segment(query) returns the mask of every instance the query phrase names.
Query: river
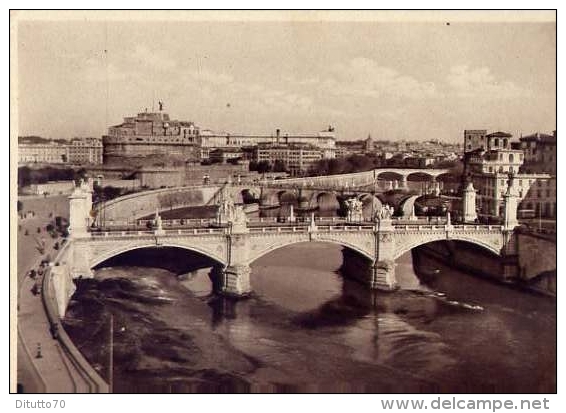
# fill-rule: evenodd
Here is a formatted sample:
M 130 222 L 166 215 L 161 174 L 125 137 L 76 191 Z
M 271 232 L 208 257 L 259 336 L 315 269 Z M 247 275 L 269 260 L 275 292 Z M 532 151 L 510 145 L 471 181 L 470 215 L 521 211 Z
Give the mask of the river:
M 339 271 L 342 258 L 340 246 L 323 243 L 304 243 L 276 250 L 253 263 L 251 280 L 254 293 L 248 300 L 236 301 L 212 295 L 206 260 L 180 250 L 172 250 L 160 259 L 158 255 L 125 255 L 107 267 L 97 269 L 94 280 L 82 280 L 65 316 L 65 327 L 78 347 L 104 378 L 108 375 L 110 313 L 114 320 L 114 353 L 113 386 L 115 392 L 382 392 L 393 393 L 412 392 L 523 393 L 556 391 L 556 304 L 554 300 L 514 289 L 438 265 L 439 272 L 425 283 L 415 275 L 410 252 L 399 258 L 396 272 L 402 289 L 392 293 L 370 293 L 364 287 L 343 278 Z M 183 263 L 185 275 L 179 276 L 168 269 L 154 267 L 165 263 Z

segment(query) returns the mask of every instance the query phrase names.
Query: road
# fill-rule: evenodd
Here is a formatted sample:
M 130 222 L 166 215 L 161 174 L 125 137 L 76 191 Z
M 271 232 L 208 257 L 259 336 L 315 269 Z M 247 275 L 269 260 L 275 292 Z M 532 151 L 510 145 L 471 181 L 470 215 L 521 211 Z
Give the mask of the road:
M 27 393 L 60 392 L 71 392 L 76 390 L 73 379 L 74 375 L 56 340 L 53 340 L 49 331 L 49 324 L 43 308 L 41 295 L 34 295 L 31 290 L 36 282 L 26 275 L 33 269 L 38 269 L 41 261 L 54 256 L 56 252 L 53 247 L 56 242 L 60 242 L 62 238 L 54 239 L 46 232 L 45 227 L 58 216 L 68 218 L 68 200 L 66 196 L 56 196 L 46 198 L 38 197 L 21 199 L 24 213 L 31 211 L 35 212 L 35 216 L 23 219 L 18 219 L 18 248 L 17 255 L 18 269 L 17 273 L 18 281 L 18 378 L 19 390 Z M 37 357 L 40 352 L 41 358 Z

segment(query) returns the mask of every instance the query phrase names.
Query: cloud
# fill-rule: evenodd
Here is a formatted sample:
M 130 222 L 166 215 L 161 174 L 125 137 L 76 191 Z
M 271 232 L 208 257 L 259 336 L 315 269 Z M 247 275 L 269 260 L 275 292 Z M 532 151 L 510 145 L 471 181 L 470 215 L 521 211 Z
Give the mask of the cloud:
M 504 99 L 525 97 L 529 94 L 527 90 L 518 86 L 514 83 L 510 81 L 501 81 L 497 80 L 488 67 L 483 67 L 472 69 L 465 65 L 458 65 L 452 67 L 448 76 L 447 81 L 451 94 L 461 97 L 476 97 L 488 99 Z
M 132 63 L 137 64 L 159 71 L 169 71 L 175 69 L 177 66 L 177 61 L 162 52 L 158 50 L 153 50 L 144 45 L 136 45 L 129 58 L 135 62 Z
M 221 86 L 231 83 L 235 80 L 231 75 L 223 74 L 205 70 L 201 70 L 199 71 L 195 71 L 187 73 L 193 80 L 200 81 L 207 83 L 210 83 L 214 85 Z
M 377 98 L 395 98 L 420 99 L 434 97 L 439 94 L 433 82 L 422 82 L 411 76 L 403 74 L 391 68 L 379 65 L 375 60 L 361 57 L 357 57 L 344 64 L 339 64 L 334 67 L 331 75 L 320 81 L 320 85 L 331 94 Z M 315 78 L 309 80 L 314 83 Z

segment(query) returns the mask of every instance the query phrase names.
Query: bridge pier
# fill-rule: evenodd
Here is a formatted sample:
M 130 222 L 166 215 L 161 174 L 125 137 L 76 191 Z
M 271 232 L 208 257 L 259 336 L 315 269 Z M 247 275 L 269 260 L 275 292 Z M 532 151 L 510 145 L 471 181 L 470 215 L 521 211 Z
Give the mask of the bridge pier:
M 343 262 L 340 269 L 343 276 L 354 280 L 368 287 L 372 290 L 393 291 L 397 289 L 397 283 L 395 275 L 395 265 L 394 261 L 387 260 L 381 261 L 372 261 L 356 252 L 344 247 L 342 252 L 343 256 Z
M 385 260 L 383 261 L 377 261 L 373 264 L 372 269 L 372 277 L 370 285 L 370 288 L 385 291 L 395 291 L 398 287 L 395 274 L 395 262 L 391 260 Z
M 251 292 L 251 288 L 250 279 L 251 269 L 249 265 L 235 265 L 226 267 L 223 271 L 222 284 L 220 292 L 221 294 L 234 297 L 247 297 Z

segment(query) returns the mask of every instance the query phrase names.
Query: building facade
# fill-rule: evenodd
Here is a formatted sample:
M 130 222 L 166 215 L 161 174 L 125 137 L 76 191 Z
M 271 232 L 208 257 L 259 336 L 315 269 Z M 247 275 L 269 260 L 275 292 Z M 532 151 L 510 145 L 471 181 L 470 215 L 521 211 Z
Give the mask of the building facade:
M 256 146 L 254 153 L 254 161 L 259 162 L 265 161 L 274 164 L 276 160 L 282 162 L 289 173 L 294 176 L 300 175 L 308 171 L 308 169 L 320 160 L 324 158 L 324 150 L 308 144 L 302 143 L 288 144 L 266 143 L 261 143 Z
M 101 164 L 103 159 L 102 154 L 103 148 L 101 139 L 97 138 L 75 138 L 69 142 L 61 139 L 55 140 L 46 139 L 38 137 L 20 138 L 18 144 L 18 164 L 44 163 L 51 164 L 73 164 L 77 165 L 96 164 Z
M 42 163 L 57 164 L 63 164 L 68 163 L 69 155 L 69 145 L 60 143 L 55 141 L 43 142 L 38 142 L 20 141 L 18 144 L 18 163 L 21 164 Z
M 221 134 L 207 130 L 201 131 L 200 137 L 201 159 L 209 159 L 211 151 L 218 149 L 222 149 L 227 150 L 235 148 L 254 148 L 260 144 L 267 145 L 278 145 L 276 146 L 303 144 L 312 146 L 318 148 L 321 152 L 324 158 L 334 158 L 336 155 L 336 142 L 333 128 L 328 128 L 328 130 L 311 135 L 296 135 L 282 134 L 278 128 L 274 135 L 243 135 Z
M 539 172 L 544 172 L 556 175 L 557 156 L 556 145 L 557 139 L 556 132 L 554 130 L 552 135 L 537 133 L 521 137 L 519 140 L 521 149 L 524 153 L 525 157 L 525 162 L 522 168 L 526 171 Z
M 102 164 L 103 160 L 103 147 L 101 138 L 95 138 L 90 137 L 86 138 L 76 138 L 71 141 L 68 147 L 68 162 L 72 164 L 77 164 L 81 165 L 88 164 Z
M 525 171 L 524 166 L 527 156 L 523 149 L 513 149 L 522 147 L 511 140 L 513 135 L 503 132 L 496 132 L 488 135 L 486 130 L 465 130 L 464 135 L 464 142 L 466 150 L 464 156 L 464 169 L 466 178 L 472 181 L 473 185 L 477 192 L 477 205 L 480 215 L 499 217 L 503 214 L 503 200 L 509 186 L 518 198 L 519 212 L 530 212 L 534 215 L 553 219 L 556 215 L 556 187 L 555 176 L 541 171 Z

